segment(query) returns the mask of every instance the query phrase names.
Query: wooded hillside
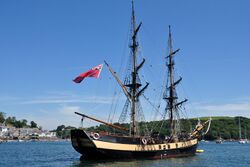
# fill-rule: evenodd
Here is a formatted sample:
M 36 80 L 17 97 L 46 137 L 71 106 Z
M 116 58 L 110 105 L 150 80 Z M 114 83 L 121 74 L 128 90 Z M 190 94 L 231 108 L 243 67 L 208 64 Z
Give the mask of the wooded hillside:
M 220 137 L 224 139 L 236 139 L 236 141 L 239 137 L 239 117 L 212 117 L 212 121 L 211 125 L 210 130 L 206 136 L 205 135 L 204 139 L 209 140 L 214 140 Z M 147 126 L 147 129 L 152 130 L 152 132 L 159 132 L 159 130 L 161 135 L 169 135 L 169 123 L 167 120 L 163 125 L 163 126 L 160 131 L 161 121 L 153 121 L 149 122 L 145 122 L 139 124 L 142 128 L 141 132 L 144 133 Z M 242 136 L 242 138 L 245 138 L 245 136 L 250 137 L 250 118 L 240 117 Z M 193 119 L 185 120 L 181 120 L 182 124 L 181 125 L 181 130 L 188 132 L 190 132 L 194 128 L 197 123 L 197 118 L 191 118 Z M 104 131 L 120 133 L 118 131 L 106 126 L 101 124 L 101 125 L 93 127 L 87 128 L 90 131 L 98 131 L 96 132 Z M 210 118 L 200 118 L 202 122 Z M 129 127 L 128 123 L 121 126 Z M 120 125 L 121 124 L 115 123 L 116 125 Z

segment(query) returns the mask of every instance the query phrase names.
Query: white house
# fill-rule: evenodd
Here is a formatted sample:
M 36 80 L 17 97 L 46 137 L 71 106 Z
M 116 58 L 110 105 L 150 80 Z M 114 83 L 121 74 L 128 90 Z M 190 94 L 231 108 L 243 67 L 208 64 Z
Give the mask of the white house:
M 8 134 L 8 128 L 2 124 L 0 124 L 0 137 L 4 136 L 7 132 Z

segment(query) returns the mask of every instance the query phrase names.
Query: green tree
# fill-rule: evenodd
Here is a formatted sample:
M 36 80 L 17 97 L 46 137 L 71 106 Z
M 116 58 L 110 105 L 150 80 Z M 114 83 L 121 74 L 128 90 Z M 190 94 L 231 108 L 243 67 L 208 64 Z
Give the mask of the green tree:
M 37 128 L 37 123 L 36 123 L 33 121 L 30 122 L 30 127 L 33 128 Z
M 5 113 L 4 112 L 0 112 L 0 123 L 3 123 L 5 120 Z
M 27 122 L 29 122 L 25 119 L 21 119 L 23 120 L 18 121 L 17 120 L 15 124 L 18 125 L 14 127 L 16 127 L 19 128 L 17 127 L 21 128 L 28 127 Z
M 17 128 L 23 128 L 23 125 L 21 121 L 19 120 L 18 120 L 14 122 L 13 126 Z
M 65 129 L 65 125 L 61 125 L 57 127 L 56 131 L 61 131 Z
M 14 126 L 15 122 L 17 121 L 16 118 L 17 117 L 8 117 L 8 119 L 7 117 L 5 121 L 6 125 L 10 125 Z
M 28 121 L 26 119 L 22 119 L 21 121 L 23 126 L 27 126 Z

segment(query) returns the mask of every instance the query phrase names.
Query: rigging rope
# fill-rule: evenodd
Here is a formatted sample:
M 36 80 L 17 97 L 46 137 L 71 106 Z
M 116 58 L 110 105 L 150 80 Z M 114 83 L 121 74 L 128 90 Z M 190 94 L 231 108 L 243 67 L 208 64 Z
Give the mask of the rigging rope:
M 127 62 L 127 67 L 129 62 L 127 58 L 131 56 L 126 56 L 127 52 L 127 46 L 128 42 L 130 39 L 129 40 L 130 26 L 130 21 L 128 24 L 128 29 L 126 35 L 126 39 L 123 46 L 124 46 L 123 49 L 118 72 L 120 74 L 125 74 L 125 72 L 127 68 L 126 67 L 126 63 L 124 66 L 124 62 Z M 115 116 L 118 105 L 119 100 L 121 95 L 121 90 L 117 84 L 116 84 L 114 93 L 113 97 L 114 101 L 112 101 L 112 103 L 109 115 L 109 120 L 107 120 L 111 123 L 112 123 Z M 122 78 L 125 76 L 119 76 Z

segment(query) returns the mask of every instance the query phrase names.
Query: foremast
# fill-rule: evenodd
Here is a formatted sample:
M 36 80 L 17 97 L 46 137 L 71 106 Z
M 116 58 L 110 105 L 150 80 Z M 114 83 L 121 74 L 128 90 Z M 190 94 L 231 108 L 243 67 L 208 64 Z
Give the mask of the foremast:
M 169 81 L 166 88 L 166 92 L 164 96 L 165 101 L 166 99 L 167 105 L 165 109 L 165 112 L 169 114 L 170 128 L 170 139 L 174 141 L 178 141 L 178 134 L 180 129 L 179 120 L 180 116 L 179 115 L 179 107 L 188 100 L 186 99 L 180 102 L 178 102 L 178 98 L 176 90 L 176 85 L 177 85 L 181 82 L 182 78 L 181 77 L 177 80 L 175 82 L 174 71 L 174 61 L 173 56 L 181 49 L 178 49 L 174 51 L 173 50 L 172 37 L 171 28 L 169 25 L 169 37 L 168 42 L 169 54 L 167 57 L 167 63 L 166 63 L 168 70 L 168 81 Z
M 137 40 L 137 35 L 139 31 L 142 24 L 141 22 L 137 27 L 136 22 L 134 6 L 134 1 L 132 0 L 132 14 L 131 18 L 132 32 L 131 42 L 130 46 L 131 52 L 132 62 L 131 75 L 130 73 L 131 79 L 129 83 L 127 83 L 123 84 L 119 78 L 110 66 L 105 62 L 106 65 L 108 66 L 109 70 L 115 78 L 123 90 L 123 91 L 130 103 L 131 109 L 130 129 L 129 132 L 130 136 L 135 137 L 139 135 L 139 129 L 137 124 L 138 120 L 137 115 L 138 117 L 139 102 L 139 98 L 146 89 L 150 83 L 146 83 L 146 84 L 143 88 L 139 89 L 142 86 L 139 79 L 138 72 L 141 68 L 143 65 L 145 61 L 145 59 L 143 59 L 141 63 L 137 65 L 137 53 L 139 44 Z
M 131 117 L 130 132 L 131 136 L 135 136 L 139 134 L 137 123 L 137 114 L 138 116 L 137 106 L 139 101 L 139 97 L 138 90 L 141 85 L 138 81 L 139 79 L 138 74 L 139 66 L 137 66 L 137 52 L 139 44 L 138 45 L 137 38 L 137 34 L 140 28 L 142 23 L 140 23 L 137 27 L 136 23 L 134 6 L 134 2 L 132 0 L 132 16 L 131 20 L 132 24 L 132 40 L 131 38 L 132 43 L 130 46 L 131 50 L 132 62 L 132 69 L 131 76 L 132 80 L 130 84 L 126 85 L 126 86 L 130 88 L 131 96 Z M 144 63 L 144 62 L 145 61 L 141 62 Z

